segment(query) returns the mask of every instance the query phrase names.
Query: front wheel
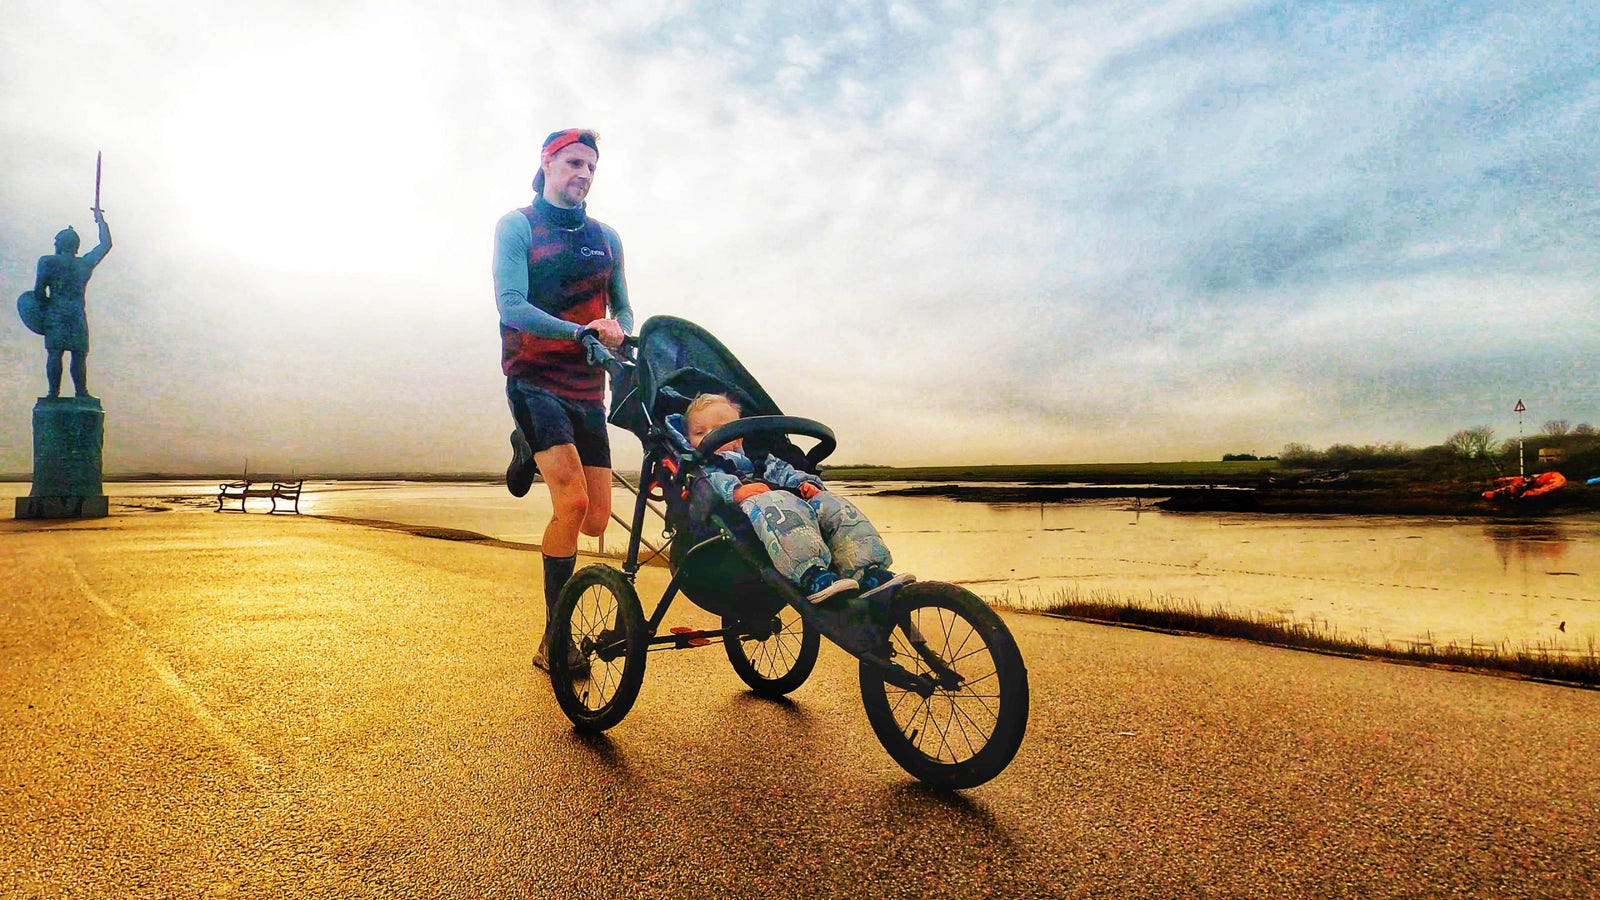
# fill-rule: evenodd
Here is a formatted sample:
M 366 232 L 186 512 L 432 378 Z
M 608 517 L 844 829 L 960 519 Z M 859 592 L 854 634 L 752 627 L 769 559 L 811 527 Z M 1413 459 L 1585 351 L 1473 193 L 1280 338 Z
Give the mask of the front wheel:
M 603 565 L 591 565 L 571 576 L 552 612 L 549 673 L 559 706 L 579 730 L 600 732 L 618 723 L 633 706 L 642 684 L 648 645 L 642 609 L 635 588 L 619 570 Z
M 730 662 L 738 675 L 757 695 L 773 698 L 785 696 L 803 684 L 814 668 L 819 653 L 820 635 L 802 619 L 797 611 L 784 604 L 770 619 L 755 625 L 729 617 L 723 619 L 725 649 Z
M 865 711 L 876 735 L 892 758 L 909 773 L 928 784 L 950 789 L 970 788 L 993 779 L 1012 761 L 1023 739 L 1030 706 L 1027 673 L 1017 644 L 999 616 L 974 594 L 951 584 L 924 581 L 901 588 L 894 597 L 888 621 L 893 624 L 884 648 L 888 661 L 929 682 L 933 692 L 927 697 L 885 682 L 881 670 L 867 661 L 860 662 L 859 677 Z

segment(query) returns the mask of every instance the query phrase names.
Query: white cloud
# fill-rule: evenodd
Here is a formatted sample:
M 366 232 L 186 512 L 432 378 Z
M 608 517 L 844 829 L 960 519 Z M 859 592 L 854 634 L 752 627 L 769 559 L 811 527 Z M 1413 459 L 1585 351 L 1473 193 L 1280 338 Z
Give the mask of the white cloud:
M 494 469 L 505 443 L 487 260 L 492 221 L 526 199 L 540 139 L 558 126 L 593 125 L 604 135 L 592 211 L 623 233 L 635 306 L 700 320 L 730 344 L 785 406 L 833 423 L 849 456 L 890 462 L 1104 458 L 1106 435 L 1152 459 L 1274 447 L 1288 440 L 1422 440 L 1450 423 L 1471 424 L 1505 370 L 1483 354 L 1509 346 L 1566 418 L 1594 419 L 1592 383 L 1570 361 L 1593 355 L 1592 303 L 1596 242 L 1594 25 L 1564 17 L 1560 3 L 1520 3 L 1510 20 L 1463 9 L 1379 2 L 1333 9 L 1174 0 L 1155 4 L 746 5 L 709 14 L 694 2 L 604 4 L 575 17 L 556 5 L 416 2 L 381 8 L 333 3 L 235 7 L 142 3 L 94 17 L 40 3 L 10 5 L 0 60 L 0 158 L 15 175 L 0 185 L 0 278 L 27 285 L 53 231 L 72 220 L 85 230 L 93 150 L 107 151 L 107 206 L 118 245 L 91 289 L 95 379 L 114 404 L 110 467 L 214 464 L 275 440 L 268 425 L 230 433 L 213 423 L 286 416 L 301 424 L 291 453 L 302 466 Z M 37 391 L 43 353 L 13 320 L 0 322 L 0 365 L 6 373 L 0 472 L 27 469 L 26 406 Z M 1398 425 L 1391 409 L 1408 403 L 1430 411 Z

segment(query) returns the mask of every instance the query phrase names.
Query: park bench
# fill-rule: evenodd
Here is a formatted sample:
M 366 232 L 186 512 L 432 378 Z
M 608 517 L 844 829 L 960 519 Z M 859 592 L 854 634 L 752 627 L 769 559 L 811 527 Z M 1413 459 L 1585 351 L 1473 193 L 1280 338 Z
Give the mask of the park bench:
M 292 501 L 292 508 L 285 508 L 284 512 L 299 513 L 298 505 L 303 481 L 285 482 L 252 482 L 247 480 L 220 484 L 219 489 L 217 511 L 231 511 L 246 512 L 247 501 L 251 498 L 269 499 L 271 504 L 268 514 L 278 512 L 279 501 L 283 501 L 287 504 Z M 228 509 L 225 504 L 235 500 L 238 504 L 238 510 Z

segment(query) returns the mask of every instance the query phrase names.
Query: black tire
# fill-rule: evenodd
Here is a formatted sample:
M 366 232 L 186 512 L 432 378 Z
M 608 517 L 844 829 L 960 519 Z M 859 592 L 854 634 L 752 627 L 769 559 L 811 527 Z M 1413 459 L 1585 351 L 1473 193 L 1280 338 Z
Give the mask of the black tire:
M 726 654 L 735 671 L 753 692 L 761 696 L 775 698 L 787 695 L 805 682 L 816 664 L 821 636 L 791 607 L 784 605 L 768 621 L 753 624 L 730 618 L 723 618 L 723 629 L 737 629 L 738 635 L 724 638 Z
M 894 760 L 916 778 L 943 789 L 968 789 L 993 779 L 1011 762 L 1022 742 L 1029 713 L 1029 693 L 1026 670 L 1017 644 L 999 616 L 974 594 L 951 584 L 933 582 L 910 584 L 896 593 L 889 616 L 893 626 L 887 645 L 888 659 L 915 675 L 937 676 L 942 685 L 928 698 L 885 682 L 879 669 L 864 660 L 859 668 L 864 709 L 877 737 Z
M 599 732 L 612 727 L 626 715 L 636 700 L 642 683 L 648 646 L 642 609 L 635 588 L 619 570 L 603 565 L 591 565 L 574 574 L 563 589 L 552 615 L 549 673 L 559 706 L 579 730 Z M 577 646 L 586 665 L 574 668 L 563 649 L 570 641 Z

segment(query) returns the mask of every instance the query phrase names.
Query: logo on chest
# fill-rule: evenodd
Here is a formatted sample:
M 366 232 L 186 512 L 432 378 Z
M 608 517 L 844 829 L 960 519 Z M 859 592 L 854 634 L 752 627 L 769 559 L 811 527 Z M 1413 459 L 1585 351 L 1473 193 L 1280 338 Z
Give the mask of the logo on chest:
M 601 248 L 594 248 L 587 246 L 580 246 L 577 251 L 577 255 L 587 259 L 598 257 L 606 257 L 607 253 L 605 249 Z

